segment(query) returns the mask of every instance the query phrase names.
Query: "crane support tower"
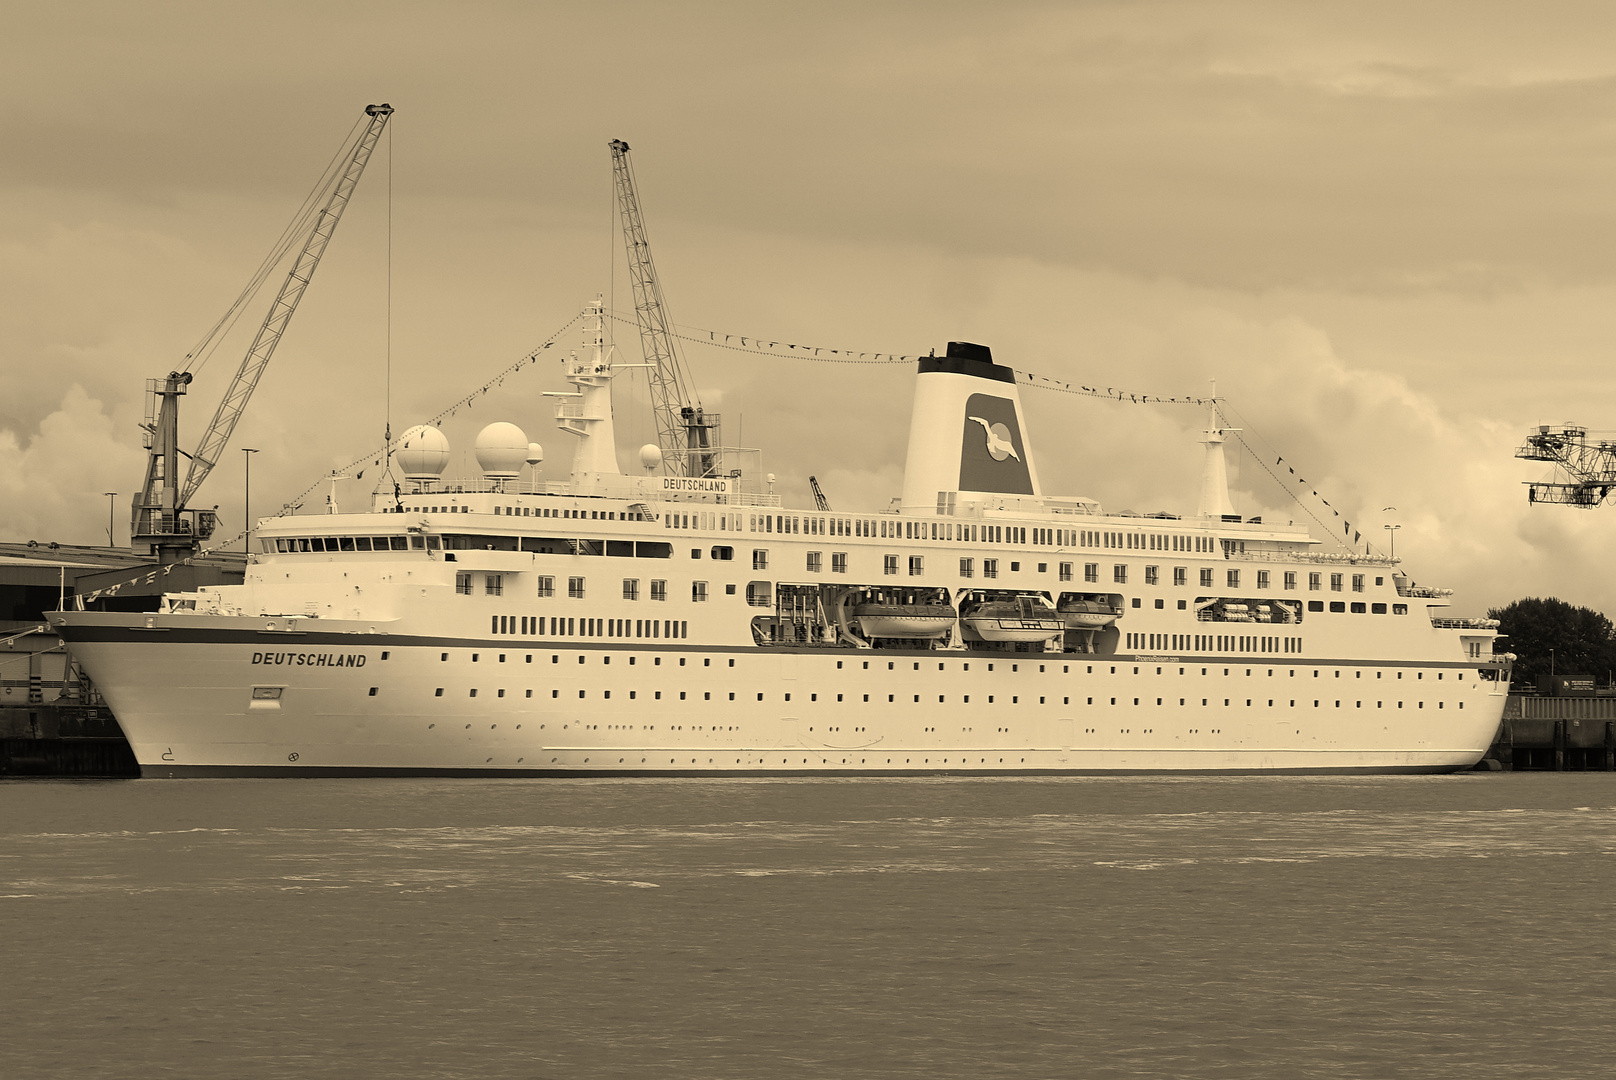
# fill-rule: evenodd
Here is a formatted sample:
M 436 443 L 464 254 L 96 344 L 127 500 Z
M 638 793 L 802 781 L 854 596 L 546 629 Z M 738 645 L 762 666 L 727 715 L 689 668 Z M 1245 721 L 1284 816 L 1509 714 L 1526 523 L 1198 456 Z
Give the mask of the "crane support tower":
M 1593 508 L 1604 502 L 1616 488 L 1616 440 L 1590 439 L 1587 428 L 1568 424 L 1559 426 L 1541 425 L 1517 451 L 1515 456 L 1520 459 L 1549 462 L 1556 467 L 1557 477 L 1554 481 L 1528 483 L 1528 502 L 1554 504 Z
M 670 475 L 714 476 L 721 463 L 718 414 L 705 412 L 693 390 L 675 345 L 670 322 L 650 250 L 626 142 L 615 139 L 609 142 L 612 157 L 615 189 L 644 359 L 649 367 L 651 391 L 664 472 Z
M 188 504 L 219 459 L 311 279 L 394 109 L 386 103 L 366 107 L 369 122 L 360 132 L 274 302 L 201 439 L 196 453 L 185 455 L 190 463 L 182 486 L 178 470 L 178 401 L 194 377 L 189 371 L 173 371 L 165 380 L 148 380 L 146 445 L 149 455 L 144 484 L 131 505 L 131 545 L 145 543 L 163 564 L 183 559 L 212 534 L 218 524 L 215 510 L 190 510 Z

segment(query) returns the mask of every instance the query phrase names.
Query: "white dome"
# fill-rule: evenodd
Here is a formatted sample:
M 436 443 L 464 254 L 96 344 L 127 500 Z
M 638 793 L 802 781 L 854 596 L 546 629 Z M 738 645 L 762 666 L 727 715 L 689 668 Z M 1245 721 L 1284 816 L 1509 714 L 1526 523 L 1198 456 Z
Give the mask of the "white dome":
M 531 466 L 535 466 L 541 463 L 544 459 L 544 454 L 542 446 L 537 443 L 530 443 L 528 449 L 526 459 L 526 463 Z
M 486 479 L 492 480 L 516 478 L 526 460 L 530 445 L 526 434 L 516 425 L 506 422 L 496 422 L 485 427 L 478 435 L 475 444 L 475 455 Z
M 655 444 L 645 444 L 640 448 L 639 457 L 641 466 L 649 472 L 653 471 L 661 465 L 662 459 L 662 454 L 659 447 Z
M 418 425 L 407 430 L 401 438 L 395 457 L 406 478 L 410 480 L 434 480 L 441 476 L 449 461 L 450 455 L 450 445 L 445 435 L 438 429 L 429 425 Z

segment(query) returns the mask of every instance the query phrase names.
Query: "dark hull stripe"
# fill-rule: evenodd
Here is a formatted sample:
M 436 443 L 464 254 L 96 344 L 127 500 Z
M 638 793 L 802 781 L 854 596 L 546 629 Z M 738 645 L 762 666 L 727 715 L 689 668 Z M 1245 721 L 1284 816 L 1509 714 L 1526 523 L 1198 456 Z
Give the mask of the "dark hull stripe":
M 1180 770 L 1158 769 L 960 769 L 874 770 L 855 769 L 613 770 L 513 769 L 260 766 L 183 766 L 162 764 L 142 766 L 143 779 L 186 778 L 275 778 L 418 777 L 556 779 L 627 778 L 694 779 L 784 777 L 824 779 L 846 777 L 894 779 L 952 777 L 1166 776 L 1440 774 L 1467 771 L 1468 766 L 1391 766 Z

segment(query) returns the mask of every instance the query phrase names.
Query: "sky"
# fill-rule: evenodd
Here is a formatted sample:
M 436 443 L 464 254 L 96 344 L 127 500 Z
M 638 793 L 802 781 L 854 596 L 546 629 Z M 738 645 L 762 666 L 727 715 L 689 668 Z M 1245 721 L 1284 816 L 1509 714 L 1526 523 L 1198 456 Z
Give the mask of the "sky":
M 821 347 L 914 355 L 963 339 L 990 345 L 998 362 L 1054 379 L 1154 395 L 1226 397 L 1247 448 L 1232 456 L 1232 497 L 1243 514 L 1312 523 L 1329 546 L 1342 521 L 1397 555 L 1421 584 L 1455 587 L 1458 615 L 1549 594 L 1616 615 L 1616 511 L 1527 505 L 1525 483 L 1549 474 L 1512 455 L 1534 425 L 1567 422 L 1616 430 L 1616 54 L 1616 11 L 1599 4 L 994 3 L 980 4 L 7 3 L 0 13 L 0 539 L 104 543 L 114 491 L 113 539 L 127 544 L 129 499 L 141 482 L 145 381 L 173 371 L 230 304 L 370 102 L 397 110 L 318 272 L 223 457 L 192 505 L 218 505 L 227 537 L 243 524 L 244 447 L 253 447 L 251 498 L 255 517 L 295 501 L 321 512 L 320 477 L 379 446 L 389 414 L 396 431 L 433 416 L 554 335 L 598 292 L 631 317 L 607 140 L 628 141 L 668 311 L 682 327 Z M 817 363 L 684 345 L 703 405 L 722 414 L 726 440 L 757 447 L 787 501 L 807 506 L 812 473 L 838 510 L 883 509 L 900 488 L 913 368 Z M 1029 388 L 1022 391 L 1044 490 L 1099 499 L 1107 509 L 1194 514 L 1206 415 L 1194 406 L 1120 404 Z M 574 324 L 552 350 L 444 423 L 460 470 L 483 423 L 512 420 L 546 448 L 543 478 L 564 479 L 571 452 L 550 418 L 563 350 L 582 346 Z M 194 447 L 268 308 L 279 273 L 192 383 L 181 409 L 181 445 Z M 620 461 L 654 438 L 643 378 L 618 383 Z M 370 477 L 338 484 L 339 504 L 365 506 Z M 619 327 L 620 355 L 638 361 L 637 334 Z

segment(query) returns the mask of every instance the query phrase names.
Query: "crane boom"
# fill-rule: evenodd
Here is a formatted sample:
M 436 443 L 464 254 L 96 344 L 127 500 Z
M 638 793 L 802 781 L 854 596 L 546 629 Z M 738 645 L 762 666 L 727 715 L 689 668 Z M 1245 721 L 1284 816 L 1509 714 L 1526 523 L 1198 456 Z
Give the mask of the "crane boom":
M 191 461 L 178 501 L 185 506 L 216 464 L 286 328 L 346 208 L 352 194 L 394 109 L 388 104 L 366 106 L 370 121 L 356 142 L 355 147 L 255 339 L 237 371 Z
M 1587 429 L 1576 425 L 1544 426 L 1527 436 L 1526 441 L 1516 452 L 1516 458 L 1552 463 L 1567 479 L 1529 483 L 1528 502 L 1568 505 L 1590 508 L 1600 505 L 1616 488 L 1616 441 L 1589 438 Z
M 614 184 L 624 238 L 643 356 L 649 366 L 652 400 L 664 470 L 674 475 L 710 476 L 718 465 L 717 442 L 719 415 L 705 413 L 696 395 L 689 388 L 682 361 L 676 350 L 665 303 L 651 255 L 626 142 L 614 139 L 609 142 L 613 162 Z
M 810 474 L 809 481 L 816 508 L 822 512 L 827 512 L 832 509 L 815 476 Z

